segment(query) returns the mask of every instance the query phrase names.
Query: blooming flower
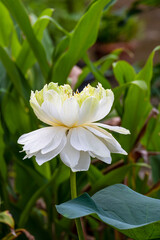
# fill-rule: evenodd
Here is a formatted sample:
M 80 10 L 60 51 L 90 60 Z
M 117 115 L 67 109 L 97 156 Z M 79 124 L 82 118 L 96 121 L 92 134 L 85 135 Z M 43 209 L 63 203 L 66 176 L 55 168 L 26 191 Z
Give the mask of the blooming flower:
M 109 132 L 103 129 L 112 130 L 124 134 L 130 134 L 127 129 L 117 126 L 112 126 L 101 123 L 95 123 L 106 116 L 110 111 L 114 100 L 114 96 L 112 90 L 105 90 L 99 83 L 96 89 L 89 85 L 83 89 L 83 91 L 79 93 L 74 93 L 69 85 L 60 86 L 56 83 L 51 83 L 44 86 L 44 87 L 41 91 L 31 92 L 30 103 L 37 117 L 43 122 L 51 126 L 39 129 L 23 135 L 18 139 L 18 143 L 24 145 L 22 150 L 26 152 L 25 158 L 31 158 L 32 156 L 36 156 L 36 162 L 40 165 L 50 160 L 59 154 L 63 163 L 72 169 L 72 171 L 87 171 L 90 165 L 90 157 L 97 158 L 106 163 L 111 163 L 111 157 L 110 153 L 116 153 L 127 154 L 113 136 Z

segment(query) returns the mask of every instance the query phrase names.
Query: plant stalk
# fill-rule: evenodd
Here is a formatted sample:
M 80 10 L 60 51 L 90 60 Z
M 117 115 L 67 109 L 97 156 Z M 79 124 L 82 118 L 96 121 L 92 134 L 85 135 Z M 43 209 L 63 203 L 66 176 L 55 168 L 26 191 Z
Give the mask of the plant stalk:
M 71 198 L 73 199 L 77 197 L 77 193 L 76 182 L 76 174 L 74 171 L 73 173 L 71 169 L 70 171 L 70 178 L 71 194 Z M 76 228 L 77 228 L 78 236 L 79 240 L 85 240 L 83 232 L 80 218 L 76 219 L 75 218 Z

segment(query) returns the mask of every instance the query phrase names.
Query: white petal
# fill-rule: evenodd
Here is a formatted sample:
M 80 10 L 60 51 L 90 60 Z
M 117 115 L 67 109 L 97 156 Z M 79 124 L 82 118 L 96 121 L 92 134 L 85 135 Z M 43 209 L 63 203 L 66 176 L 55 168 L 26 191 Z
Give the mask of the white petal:
M 102 98 L 99 103 L 98 110 L 95 116 L 92 120 L 92 122 L 101 120 L 102 119 L 109 113 L 113 104 L 114 98 L 113 92 L 110 90 L 107 91 L 107 96 Z
M 89 130 L 89 131 L 93 133 L 97 136 L 102 138 L 106 138 L 110 139 L 110 137 L 104 133 L 107 131 L 102 132 L 101 130 L 102 129 L 98 127 L 92 124 L 93 125 L 85 125 L 84 127 Z
M 90 163 L 90 156 L 88 152 L 85 152 L 81 151 L 80 153 L 80 157 L 78 162 L 77 165 L 72 168 L 73 173 L 74 172 L 81 171 L 87 171 L 89 169 Z
M 62 139 L 66 137 L 66 134 L 67 128 L 63 127 L 55 127 L 55 132 L 54 136 L 52 140 L 46 147 L 41 150 L 41 153 L 44 154 L 45 154 L 52 151 L 58 147 L 62 141 Z
M 56 133 L 56 128 L 52 127 L 46 127 L 34 131 L 27 134 L 22 135 L 18 140 L 19 145 L 20 144 L 24 144 L 23 150 L 25 151 L 29 151 L 30 154 L 36 152 L 45 147 L 51 142 L 53 138 Z
M 34 156 L 36 156 L 37 152 L 31 153 L 30 155 L 29 151 L 26 151 L 26 155 L 23 159 L 23 160 L 28 158 L 28 159 Z
M 58 123 L 62 122 L 61 121 L 59 113 L 61 108 L 62 108 L 62 104 L 61 99 L 58 93 L 53 90 L 48 90 L 48 91 L 44 93 L 44 101 L 41 106 L 41 107 L 44 112 L 49 118 L 52 122 Z
M 122 154 L 127 155 L 127 152 L 123 149 L 122 148 L 120 144 L 118 142 L 110 133 L 103 129 L 98 127 L 95 125 L 91 124 L 91 125 L 94 129 L 95 126 L 98 131 L 94 131 L 94 134 L 100 137 L 101 141 L 105 144 L 111 153 L 118 153 Z M 105 137 L 100 136 L 99 132 L 100 132 L 105 135 L 103 136 Z
M 78 161 L 80 157 L 80 152 L 76 150 L 76 149 L 71 146 L 70 141 L 70 132 L 67 137 L 67 142 L 65 146 L 61 152 L 60 155 L 60 157 L 64 164 L 71 168 L 72 168 L 77 165 Z
M 105 140 L 106 145 L 112 154 L 113 153 L 118 153 L 126 155 L 128 154 L 121 146 L 115 138 L 110 134 L 112 136 L 112 140 L 110 141 L 106 139 Z
M 37 165 L 41 165 L 46 162 L 52 159 L 60 153 L 66 144 L 67 141 L 66 138 L 67 137 L 63 138 L 60 144 L 57 148 L 52 151 L 45 154 L 43 154 L 40 152 L 37 153 L 36 158 L 36 162 L 39 164 Z
M 116 126 L 111 126 L 106 124 L 100 123 L 92 123 L 92 124 L 103 128 L 117 132 L 123 134 L 130 134 L 130 131 L 129 130 L 122 127 Z
M 111 156 L 106 157 L 102 157 L 95 154 L 91 152 L 89 152 L 90 156 L 94 158 L 96 158 L 108 164 L 110 164 L 112 160 Z
M 38 103 L 35 96 L 33 92 L 31 92 L 31 97 L 30 101 L 31 107 L 32 107 L 34 112 L 38 119 L 45 123 L 51 125 L 52 123 L 52 119 L 47 115 L 49 114 L 46 114 Z
M 77 101 L 74 97 L 72 97 L 67 99 L 66 99 L 63 104 L 60 115 L 61 115 L 61 121 L 65 124 L 63 125 L 70 126 L 71 126 L 77 123 L 79 115 L 79 105 Z
M 71 145 L 76 149 L 80 151 L 90 151 L 102 157 L 107 157 L 111 154 L 110 153 L 108 149 L 102 141 L 97 137 L 89 131 L 88 130 L 81 127 L 77 127 L 79 128 L 73 128 L 71 132 L 71 137 L 70 142 L 71 140 Z
M 97 112 L 98 108 L 98 100 L 94 97 L 88 97 L 82 104 L 81 108 L 80 109 L 79 119 L 78 124 L 82 124 L 87 122 L 91 122 L 91 121 L 95 116 Z

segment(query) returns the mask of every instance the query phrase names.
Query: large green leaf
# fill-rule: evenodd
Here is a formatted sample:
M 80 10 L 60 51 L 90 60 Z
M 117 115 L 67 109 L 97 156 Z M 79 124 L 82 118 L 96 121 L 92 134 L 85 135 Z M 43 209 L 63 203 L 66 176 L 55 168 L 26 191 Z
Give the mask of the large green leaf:
M 126 186 L 121 184 L 116 184 L 100 191 L 91 197 L 86 193 L 77 198 L 56 206 L 58 212 L 64 216 L 71 219 L 77 218 L 91 214 L 95 213 L 104 222 L 131 238 L 137 240 L 141 240 L 154 239 L 160 237 L 160 200 L 155 199 L 144 196 L 132 190 Z
M 83 57 L 89 47 L 93 45 L 96 40 L 99 25 L 102 12 L 103 8 L 107 5 L 107 7 L 108 7 L 116 1 L 114 0 L 100 0 L 102 1 L 97 1 L 93 3 L 89 9 L 82 17 L 71 34 L 70 39 L 70 41 L 68 49 L 59 59 L 56 63 L 54 67 L 52 77 L 52 81 L 53 81 L 57 82 L 57 78 L 60 84 L 66 83 L 65 82 L 73 66 L 77 63 L 79 59 Z
M 123 139 L 121 135 L 119 139 L 122 144 L 124 144 L 125 148 L 125 149 L 128 153 L 133 147 L 137 137 L 141 129 L 144 125 L 148 115 L 152 108 L 151 104 L 150 103 L 150 84 L 152 76 L 153 70 L 153 59 L 155 52 L 155 51 L 159 50 L 159 46 L 153 50 L 148 59 L 145 65 L 141 71 L 135 76 L 135 80 L 144 80 L 147 86 L 147 91 L 136 87 L 135 85 L 131 86 L 129 90 L 125 99 L 124 108 L 124 112 L 122 120 L 122 126 L 125 126 L 125 128 L 129 129 L 131 133 L 131 135 L 129 135 L 124 138 Z
M 19 0 L 13 1 L 15 0 L 1 0 L 8 9 L 15 19 L 24 33 L 31 48 L 39 63 L 42 72 L 44 77 L 47 78 L 49 70 L 49 66 L 47 61 L 45 52 L 43 47 L 36 37 L 32 28 L 29 18 L 25 9 L 21 1 Z
M 25 39 L 23 43 L 22 48 L 16 60 L 17 64 L 23 73 L 25 74 L 28 69 L 35 63 L 36 59 L 26 39 Z M 38 40 L 41 40 L 43 36 L 43 33 L 48 24 L 50 20 L 51 19 L 47 19 L 52 15 L 53 11 L 53 9 L 45 9 L 41 14 L 33 26 L 33 29 L 36 36 Z

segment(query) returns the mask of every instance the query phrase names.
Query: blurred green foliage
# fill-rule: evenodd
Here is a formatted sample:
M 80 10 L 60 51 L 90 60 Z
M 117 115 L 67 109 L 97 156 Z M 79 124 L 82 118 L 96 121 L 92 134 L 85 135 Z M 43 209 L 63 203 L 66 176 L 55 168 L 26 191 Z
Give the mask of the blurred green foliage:
M 115 96 L 115 102 L 111 113 L 106 120 L 114 121 L 113 117 L 117 117 L 123 126 L 131 131 L 131 136 L 121 136 L 115 135 L 125 150 L 129 153 L 128 158 L 113 154 L 113 163 L 109 167 L 104 163 L 95 161 L 88 172 L 81 172 L 77 174 L 78 193 L 85 191 L 92 193 L 104 187 L 120 182 L 124 182 L 137 191 L 150 196 L 159 197 L 160 182 L 158 170 L 160 162 L 154 159 L 159 158 L 160 144 L 160 120 L 159 113 L 153 110 L 151 102 L 151 85 L 153 90 L 158 77 L 159 65 L 155 69 L 153 79 L 153 59 L 155 53 L 159 48 L 153 50 L 143 68 L 137 72 L 129 63 L 119 60 L 122 49 L 116 50 L 93 63 L 87 54 L 88 49 L 96 42 L 100 26 L 100 21 L 105 7 L 107 23 L 113 18 L 108 11 L 115 1 L 99 0 L 91 2 L 85 1 L 59 1 L 48 1 L 24 1 L 26 8 L 20 0 L 0 0 L 0 16 L 2 20 L 0 30 L 0 141 L 0 186 L 1 212 L 9 210 L 15 221 L 15 229 L 20 228 L 27 229 L 37 240 L 64 239 L 78 239 L 73 222 L 61 216 L 56 212 L 55 204 L 59 204 L 70 199 L 69 182 L 69 169 L 61 163 L 59 156 L 39 167 L 34 159 L 22 160 L 25 154 L 18 152 L 22 149 L 16 144 L 19 136 L 42 126 L 41 122 L 36 118 L 29 104 L 29 97 L 32 90 L 41 89 L 45 83 L 53 81 L 63 84 L 67 82 L 69 74 L 74 65 L 82 59 L 85 65 L 75 87 L 80 87 L 90 72 L 94 77 L 93 86 L 99 82 L 106 88 L 110 88 L 113 83 L 106 78 L 106 73 L 112 68 L 116 85 L 113 89 Z M 108 226 L 105 226 L 96 219 L 88 216 L 84 222 L 88 236 L 92 234 L 97 239 L 112 239 L 117 233 Z M 6 225 L 0 224 L 0 239 L 8 235 L 10 230 Z M 148 181 L 149 166 L 142 164 L 150 158 L 154 178 Z M 130 36 L 130 22 L 128 27 L 123 29 Z M 14 239 L 11 233 L 8 239 Z M 27 239 L 24 234 L 20 239 Z M 113 39 L 118 40 L 113 34 Z M 68 25 L 68 19 L 72 23 Z M 157 86 L 155 90 L 159 92 Z M 47 28 L 50 23 L 49 31 Z

